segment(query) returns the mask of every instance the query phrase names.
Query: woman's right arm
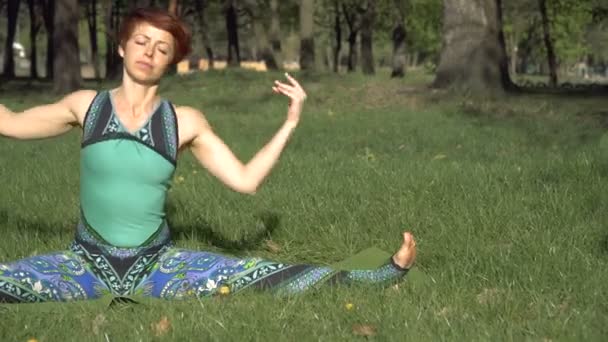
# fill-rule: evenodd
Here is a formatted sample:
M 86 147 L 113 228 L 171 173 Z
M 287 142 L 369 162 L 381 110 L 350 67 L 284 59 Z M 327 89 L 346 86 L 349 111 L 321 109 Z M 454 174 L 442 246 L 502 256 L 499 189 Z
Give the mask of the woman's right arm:
M 57 136 L 65 133 L 75 126 L 81 125 L 85 114 L 96 93 L 95 91 L 87 90 L 82 90 L 69 94 L 54 104 L 43 105 L 31 108 L 19 113 L 14 113 L 4 106 L 0 104 L 0 136 L 21 140 L 40 139 Z

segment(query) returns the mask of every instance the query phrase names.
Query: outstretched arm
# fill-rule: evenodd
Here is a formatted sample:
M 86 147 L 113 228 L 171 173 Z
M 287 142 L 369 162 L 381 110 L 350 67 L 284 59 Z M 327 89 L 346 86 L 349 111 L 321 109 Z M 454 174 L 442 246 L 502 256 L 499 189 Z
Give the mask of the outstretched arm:
M 83 90 L 72 93 L 55 103 L 33 107 L 20 113 L 14 113 L 4 106 L 0 104 L 0 136 L 22 140 L 47 138 L 57 136 L 67 132 L 73 127 L 81 123 L 83 116 L 92 100 L 95 95 L 94 91 Z
M 230 188 L 236 191 L 253 195 L 276 163 L 288 140 L 299 121 L 303 103 L 306 97 L 305 92 L 294 78 L 287 76 L 291 84 L 286 84 L 276 81 L 272 91 L 286 95 L 291 100 L 286 121 L 270 141 L 246 164 L 241 163 L 224 143 L 212 130 L 200 112 L 191 108 L 182 108 L 182 110 L 194 125 L 193 127 L 197 127 L 196 134 L 190 145 L 194 155 L 203 166 Z

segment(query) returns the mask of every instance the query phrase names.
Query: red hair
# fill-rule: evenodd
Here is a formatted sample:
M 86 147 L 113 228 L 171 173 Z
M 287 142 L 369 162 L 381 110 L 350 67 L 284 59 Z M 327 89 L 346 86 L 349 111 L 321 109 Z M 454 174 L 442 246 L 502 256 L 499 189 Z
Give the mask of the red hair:
M 169 32 L 173 37 L 175 41 L 175 52 L 172 64 L 178 63 L 191 52 L 191 41 L 192 37 L 190 31 L 183 21 L 176 16 L 162 9 L 150 8 L 139 8 L 132 11 L 123 18 L 117 39 L 122 47 L 131 36 L 137 25 L 145 22 L 159 29 Z

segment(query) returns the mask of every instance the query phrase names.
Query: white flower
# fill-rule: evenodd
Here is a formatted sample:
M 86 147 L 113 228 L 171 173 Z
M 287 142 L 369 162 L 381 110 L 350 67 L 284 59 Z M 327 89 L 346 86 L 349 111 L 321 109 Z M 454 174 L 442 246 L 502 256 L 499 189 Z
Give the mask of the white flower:
M 210 279 L 209 278 L 206 284 L 206 288 L 209 289 L 215 289 L 217 286 L 216 282 L 214 280 Z
M 38 293 L 42 293 L 41 292 L 43 289 L 43 287 L 40 281 L 37 281 L 33 286 L 33 290 Z

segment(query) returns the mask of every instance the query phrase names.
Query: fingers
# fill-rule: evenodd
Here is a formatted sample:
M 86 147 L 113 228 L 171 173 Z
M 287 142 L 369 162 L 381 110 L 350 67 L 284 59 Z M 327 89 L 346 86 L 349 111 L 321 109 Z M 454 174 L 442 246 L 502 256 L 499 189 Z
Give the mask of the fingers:
M 286 78 L 288 79 L 293 86 L 302 91 L 304 91 L 303 90 L 298 81 L 293 78 L 292 76 L 287 73 L 285 73 Z

